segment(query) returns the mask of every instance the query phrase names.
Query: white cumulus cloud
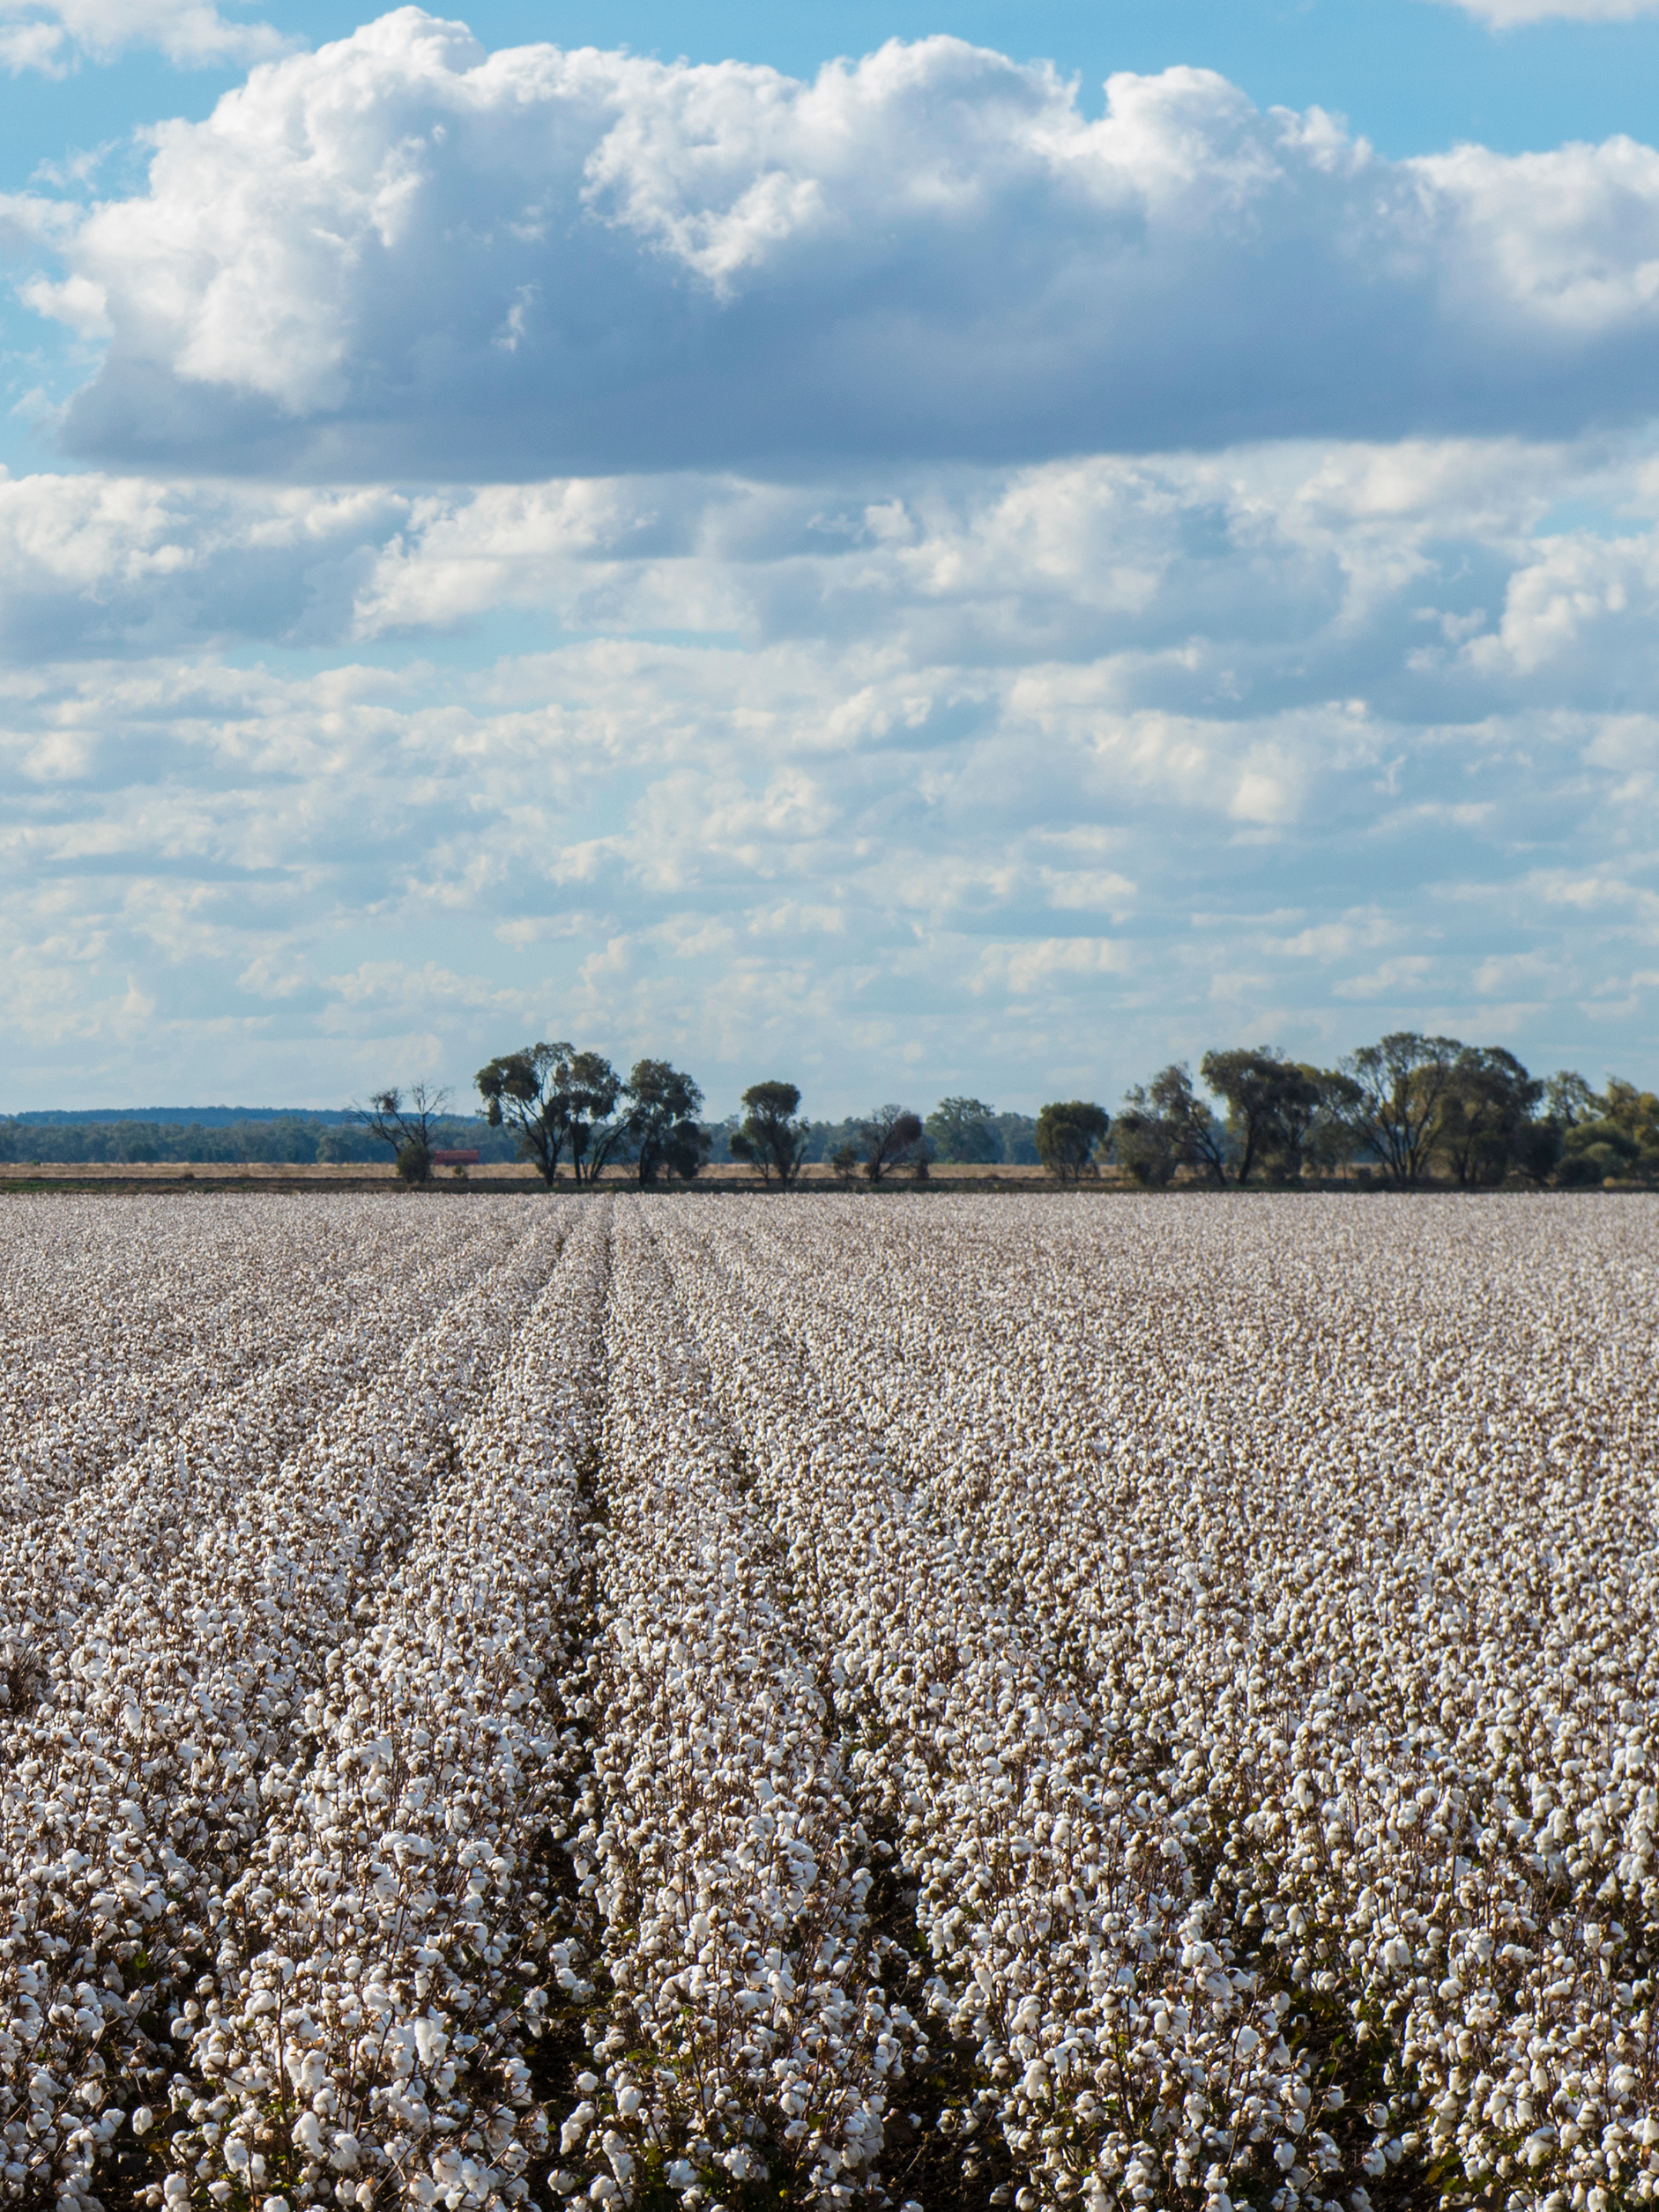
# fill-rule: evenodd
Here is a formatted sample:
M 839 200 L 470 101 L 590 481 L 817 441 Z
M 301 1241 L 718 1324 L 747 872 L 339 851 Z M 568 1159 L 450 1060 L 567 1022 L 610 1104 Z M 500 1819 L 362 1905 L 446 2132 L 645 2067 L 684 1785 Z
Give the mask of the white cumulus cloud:
M 868 1103 L 837 1086 L 921 1100 L 964 1087 L 1019 1103 L 1036 1082 L 1101 1097 L 1176 1054 L 1269 1035 L 1324 1058 L 1404 1021 L 1513 1046 L 1529 1058 L 1640 1066 L 1655 1012 L 1659 740 L 1650 667 L 1659 583 L 1659 474 L 1635 438 L 1566 447 L 1506 441 L 1276 446 L 993 468 L 890 468 L 791 484 L 720 475 L 570 480 L 420 493 L 98 476 L 0 479 L 0 998 L 47 1102 L 77 1053 L 123 1094 L 212 1077 L 248 1096 L 333 1093 L 404 1067 L 458 1079 L 502 1046 L 545 1032 L 684 1058 L 721 1102 L 752 1079 L 756 1037 L 810 1087 L 815 1110 Z M 546 621 L 548 649 L 496 652 L 488 626 L 504 615 Z M 126 1008 L 132 977 L 156 1008 L 137 1042 Z
M 161 129 L 145 190 L 78 212 L 39 195 L 7 204 L 9 223 L 40 240 L 33 301 L 105 342 L 104 365 L 66 412 L 70 448 L 113 464 L 330 478 L 514 479 L 714 465 L 761 472 L 928 457 L 993 460 L 1225 443 L 1270 435 L 1570 430 L 1646 413 L 1659 360 L 1659 153 L 1627 139 L 1512 159 L 1477 149 L 1389 163 L 1321 112 L 1261 111 L 1224 78 L 1197 68 L 1112 78 L 1097 120 L 1053 72 L 941 37 L 826 66 L 810 84 L 737 62 L 702 67 L 541 45 L 487 54 L 464 27 L 405 8 L 321 50 L 260 66 L 205 120 Z

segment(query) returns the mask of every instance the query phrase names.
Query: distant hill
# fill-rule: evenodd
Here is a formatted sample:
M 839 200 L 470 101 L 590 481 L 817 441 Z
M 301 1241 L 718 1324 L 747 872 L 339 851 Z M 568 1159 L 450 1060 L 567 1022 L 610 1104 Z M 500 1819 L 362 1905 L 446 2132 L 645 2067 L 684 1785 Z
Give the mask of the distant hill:
M 38 1110 L 0 1117 L 26 1126 L 78 1126 L 105 1124 L 182 1125 L 204 1127 L 223 1127 L 246 1122 L 264 1123 L 296 1119 L 324 1125 L 340 1125 L 354 1119 L 349 1110 L 317 1110 L 293 1107 L 146 1106 L 120 1109 L 76 1110 Z
M 385 1163 L 390 1154 L 346 1110 L 251 1110 L 220 1108 L 36 1112 L 0 1119 L 0 1160 L 7 1162 L 285 1162 Z M 517 1153 L 513 1132 L 487 1129 L 476 1118 L 445 1115 L 433 1125 L 436 1145 L 478 1150 L 487 1162 L 510 1162 Z

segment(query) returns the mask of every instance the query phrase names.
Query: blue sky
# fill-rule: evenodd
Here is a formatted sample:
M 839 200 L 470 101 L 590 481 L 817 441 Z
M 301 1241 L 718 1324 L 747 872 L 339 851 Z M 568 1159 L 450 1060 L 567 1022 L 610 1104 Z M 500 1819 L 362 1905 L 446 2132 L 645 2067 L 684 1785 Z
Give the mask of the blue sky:
M 4 391 L 0 434 L 0 896 L 10 1048 L 1 1108 L 211 1097 L 325 1105 L 388 1079 L 465 1082 L 488 1054 L 537 1035 L 680 1059 L 722 1110 L 757 1075 L 791 1074 L 822 1113 L 969 1089 L 1008 1107 L 1120 1090 L 1169 1058 L 1266 1038 L 1325 1059 L 1396 1025 L 1510 1044 L 1533 1065 L 1655 1076 L 1655 612 L 1659 596 L 1659 158 L 1651 146 L 1659 11 L 1632 0 L 1312 0 L 1306 5 L 488 7 L 465 19 L 163 0 L 0 0 Z

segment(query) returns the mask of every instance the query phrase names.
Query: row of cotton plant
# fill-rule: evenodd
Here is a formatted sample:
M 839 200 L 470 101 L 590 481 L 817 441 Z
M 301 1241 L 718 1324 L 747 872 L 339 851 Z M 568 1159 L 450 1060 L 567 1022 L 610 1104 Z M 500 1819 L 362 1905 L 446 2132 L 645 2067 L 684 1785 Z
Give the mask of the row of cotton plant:
M 1656 1496 L 1659 1210 L 1650 1201 L 823 1198 L 680 1202 L 223 1200 L 209 1213 L 130 1200 L 137 1321 L 118 1319 L 123 1242 L 105 1213 L 16 1215 L 56 1273 L 33 1306 L 28 1251 L 0 1245 L 31 1333 L 0 1356 L 0 1447 L 8 1452 L 0 1635 L 21 1667 L 0 1770 L 0 2123 L 8 2197 L 269 2212 L 331 2204 L 758 2212 L 761 2205 L 1381 2212 L 1410 2201 L 1523 2212 L 1610 2212 L 1659 2195 Z M 191 1303 L 189 1214 L 205 1246 Z
M 314 1215 L 282 1212 L 283 1201 L 267 1198 L 242 1205 L 160 1207 L 132 1199 L 19 1201 L 7 1216 L 15 1232 L 0 1249 L 0 1304 L 8 1322 L 0 1352 L 0 1450 L 7 1477 L 0 1499 L 0 1525 L 59 1511 L 81 1483 L 128 1459 L 147 1437 L 167 1435 L 208 1400 L 237 1389 L 257 1369 L 295 1355 L 295 1312 L 305 1313 L 311 1336 L 331 1339 L 407 1270 L 410 1242 L 450 1244 L 454 1224 L 397 1222 L 363 1200 L 336 1202 L 333 1233 L 319 1236 Z
M 314 1760 L 290 1801 L 272 1812 L 242 1874 L 224 1896 L 229 1932 L 191 2048 L 195 2097 L 181 2083 L 166 2149 L 169 2197 L 221 2182 L 289 2207 L 320 2202 L 472 2206 L 522 2201 L 531 2162 L 547 2149 L 547 2120 L 529 2082 L 547 2009 L 588 1996 L 574 1924 L 559 1926 L 566 1873 L 559 1854 L 586 1744 L 570 1698 L 588 1608 L 581 1602 L 607 1238 L 598 1212 L 580 1221 L 491 1388 L 459 1429 L 454 1464 L 441 1477 L 396 1570 L 327 1660 L 302 1709 Z
M 798 1643 L 785 1559 L 771 1515 L 755 1497 L 710 1396 L 708 1370 L 655 1242 L 632 1206 L 620 1213 L 606 1333 L 608 1375 L 603 1455 L 606 1527 L 599 1554 L 594 1681 L 599 1716 L 574 1866 L 594 1912 L 608 1994 L 592 2029 L 593 2061 L 561 2125 L 555 2193 L 599 2208 L 666 2187 L 692 2212 L 745 2191 L 835 2208 L 881 2193 L 889 2106 L 905 2068 L 926 2052 L 900 1989 L 883 1986 L 892 1945 L 874 1926 L 869 1904 L 880 1862 L 852 1804 L 810 1648 Z
M 294 1355 L 200 1410 L 172 1437 L 80 1488 L 56 1521 L 31 1524 L 0 1576 L 4 1637 L 33 1669 L 25 1711 L 9 1716 L 0 1814 L 0 2112 L 8 2193 L 21 2197 L 52 2185 L 66 2203 L 85 2201 L 130 2116 L 160 2092 L 195 2031 L 239 1917 L 230 1896 L 272 1812 L 293 1800 L 312 1757 L 305 1702 L 324 1682 L 327 1658 L 400 1557 L 416 1513 L 454 1456 L 454 1430 L 544 1283 L 562 1217 L 510 1203 L 416 1253 L 348 1330 L 309 1344 L 302 1284 L 289 1332 Z
M 961 2151 L 965 2177 L 995 2187 L 1011 2164 L 1018 2203 L 1090 2198 L 1164 2182 L 1197 2193 L 1227 2165 L 1259 2167 L 1300 2127 L 1317 2099 L 1282 2038 L 1276 1995 L 1211 1941 L 1209 1909 L 1187 1869 L 1196 1840 L 1188 1822 L 1121 1764 L 1045 1637 L 1012 1616 L 968 1526 L 952 1525 L 906 1484 L 893 1421 L 872 1421 L 866 1363 L 839 1327 L 815 1347 L 810 1317 L 785 1352 L 785 1303 L 744 1271 L 738 1239 L 704 1254 L 683 1228 L 671 1247 L 769 1503 L 800 1534 L 793 1557 L 819 1625 L 844 1726 L 866 1740 L 852 1762 L 859 1791 L 895 1837 L 938 1974 L 928 1993 L 947 2032 L 972 2047 L 973 2071 L 939 2122 Z M 1221 2130 L 1238 2132 L 1231 2159 L 1216 2157 Z
M 1652 1353 L 1604 1318 L 1651 1286 L 1651 1222 L 1548 1209 L 1417 1208 L 1380 1230 L 1343 1209 L 1253 1210 L 1201 1225 L 1178 1209 L 1112 1210 L 1113 1247 L 1090 1252 L 1075 1214 L 1054 1236 L 971 1265 L 984 1217 L 949 1245 L 905 1219 L 882 1238 L 831 1222 L 782 1255 L 774 1216 L 755 1254 L 763 1280 L 805 1287 L 796 1310 L 929 1510 L 967 1532 L 1018 1614 L 1063 1626 L 1070 1674 L 1211 1858 L 1210 1935 L 1291 2000 L 1300 2049 L 1348 2090 L 1345 2116 L 1300 2132 L 1284 2188 L 1388 2187 L 1391 2173 L 1421 2165 L 1447 2187 L 1517 2189 L 1529 2202 L 1647 2195 L 1654 2185 L 1651 1922 Z

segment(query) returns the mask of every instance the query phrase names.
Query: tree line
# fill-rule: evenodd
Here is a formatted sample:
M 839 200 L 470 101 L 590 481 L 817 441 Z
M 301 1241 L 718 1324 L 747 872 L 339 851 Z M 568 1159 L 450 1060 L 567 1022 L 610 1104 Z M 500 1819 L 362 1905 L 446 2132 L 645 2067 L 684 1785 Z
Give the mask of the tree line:
M 778 1079 L 751 1085 L 734 1116 L 705 1121 L 702 1091 L 691 1077 L 660 1059 L 639 1059 L 624 1077 L 602 1054 L 561 1043 L 524 1045 L 479 1071 L 475 1110 L 453 1111 L 447 1095 L 425 1086 L 383 1091 L 344 1116 L 272 1113 L 265 1118 L 195 1122 L 120 1116 L 0 1117 L 0 1161 L 362 1163 L 391 1153 L 406 1180 L 428 1181 L 442 1151 L 474 1150 L 486 1163 L 527 1160 L 547 1181 L 626 1169 L 642 1183 L 690 1179 L 709 1163 L 747 1165 L 770 1186 L 792 1184 L 807 1165 L 828 1164 L 848 1182 L 926 1177 L 931 1165 L 1044 1165 L 1062 1181 L 1096 1175 L 1109 1165 L 1142 1186 L 1291 1184 L 1343 1176 L 1407 1187 L 1432 1182 L 1490 1188 L 1508 1180 L 1559 1186 L 1659 1182 L 1659 1100 L 1633 1083 L 1613 1076 L 1599 1092 L 1573 1070 L 1536 1079 L 1506 1050 L 1397 1031 L 1325 1070 L 1267 1046 L 1207 1051 L 1194 1073 L 1177 1063 L 1129 1090 L 1112 1116 L 1094 1101 L 1053 1101 L 1034 1117 L 1001 1110 L 974 1096 L 948 1096 L 925 1115 L 895 1102 L 837 1122 L 802 1116 L 799 1087 Z
M 1659 1179 L 1659 1097 L 1617 1077 L 1599 1094 L 1574 1070 L 1536 1079 L 1504 1047 L 1473 1047 L 1449 1037 L 1400 1030 L 1357 1050 L 1332 1069 L 1298 1061 L 1271 1045 L 1207 1050 L 1194 1079 L 1187 1063 L 1174 1063 L 1128 1091 L 1115 1117 L 1093 1100 L 1052 1101 L 1033 1118 L 1001 1114 L 975 1097 L 947 1097 L 926 1117 L 895 1102 L 836 1126 L 802 1118 L 799 1087 L 780 1078 L 757 1082 L 742 1094 L 743 1114 L 713 1127 L 700 1119 L 704 1097 L 693 1078 L 662 1059 L 640 1059 L 624 1078 L 602 1054 L 562 1042 L 531 1044 L 487 1062 L 475 1079 L 485 1130 L 511 1134 L 517 1153 L 550 1184 L 567 1169 L 578 1184 L 626 1163 L 642 1184 L 692 1178 L 717 1154 L 751 1167 L 767 1185 L 790 1186 L 811 1159 L 827 1160 L 843 1178 L 878 1184 L 903 1173 L 925 1180 L 931 1163 L 994 1166 L 1025 1150 L 1060 1181 L 1076 1181 L 1112 1163 L 1144 1188 L 1165 1187 L 1179 1177 L 1219 1187 L 1298 1184 L 1344 1174 L 1407 1188 L 1440 1180 L 1467 1188 L 1494 1188 L 1511 1179 L 1565 1187 Z M 366 1132 L 393 1151 L 400 1174 L 415 1182 L 430 1176 L 443 1096 L 418 1085 L 406 1099 L 397 1089 L 379 1093 L 360 1114 Z
M 1129 1092 L 1112 1130 L 1112 1154 L 1135 1180 L 1150 1188 L 1169 1184 L 1179 1171 L 1216 1184 L 1259 1180 L 1286 1184 L 1353 1171 L 1401 1188 L 1441 1180 L 1462 1187 L 1497 1187 L 1513 1177 L 1537 1185 L 1580 1186 L 1659 1177 L 1659 1097 L 1617 1077 L 1599 1094 L 1574 1070 L 1539 1080 L 1503 1047 L 1472 1047 L 1449 1037 L 1400 1030 L 1354 1051 L 1332 1070 L 1293 1060 L 1272 1046 L 1209 1051 L 1200 1059 L 1201 1096 L 1185 1064 L 1174 1064 Z
M 48 1123 L 0 1117 L 0 1162 L 12 1164 L 309 1165 L 368 1165 L 384 1162 L 384 1149 L 361 1121 L 343 1116 L 339 1121 L 310 1113 L 272 1112 L 269 1116 L 219 1125 L 188 1120 L 161 1120 L 139 1115 L 85 1120 L 71 1117 Z M 471 1115 L 448 1114 L 433 1119 L 429 1136 L 433 1147 L 476 1147 L 483 1160 L 505 1163 L 516 1159 L 516 1147 L 509 1133 L 485 1131 Z

